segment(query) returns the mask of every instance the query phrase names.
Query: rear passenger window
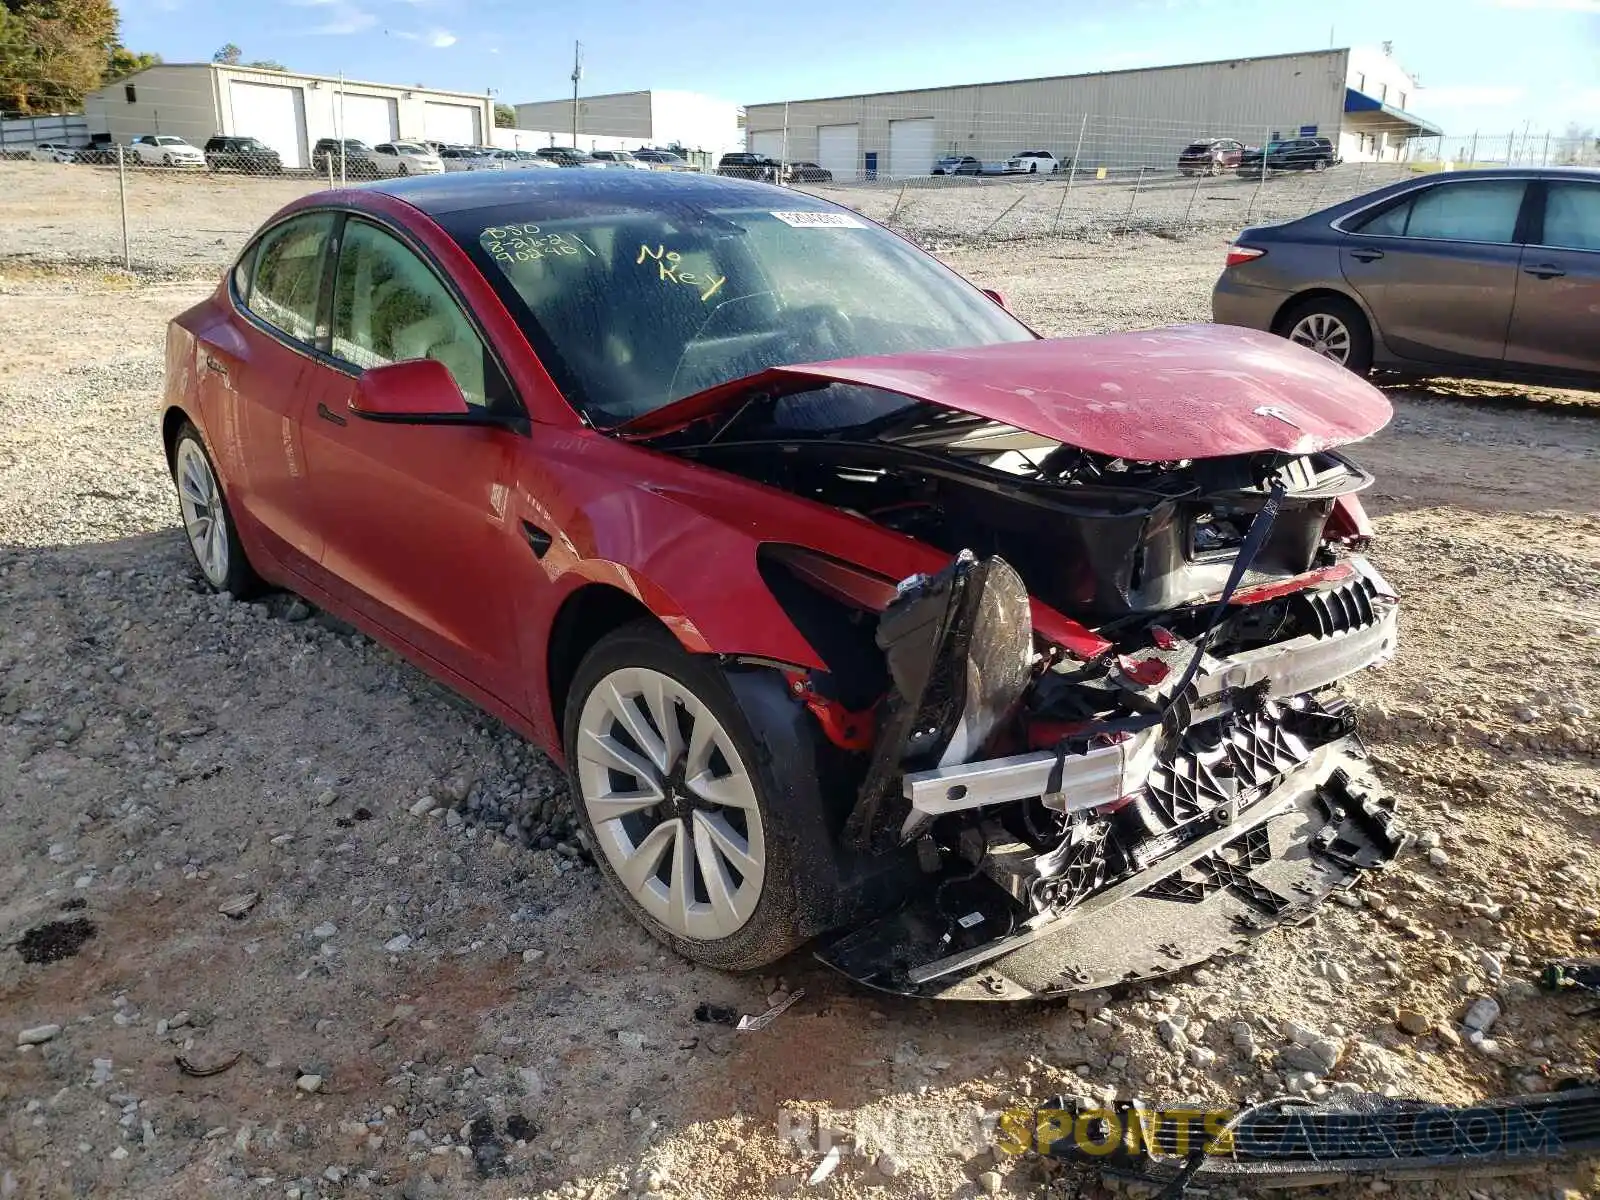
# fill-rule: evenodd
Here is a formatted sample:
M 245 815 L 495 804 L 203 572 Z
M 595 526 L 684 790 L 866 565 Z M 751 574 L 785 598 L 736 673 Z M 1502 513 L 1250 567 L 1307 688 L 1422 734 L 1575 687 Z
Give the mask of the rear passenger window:
M 1600 250 L 1600 185 L 1552 181 L 1547 184 L 1543 234 L 1541 244 L 1548 247 L 1589 250 Z
M 1517 222 L 1527 184 L 1519 180 L 1485 180 L 1463 183 L 1454 182 L 1432 186 L 1415 195 L 1411 200 L 1381 214 L 1361 227 L 1359 232 L 1372 236 L 1401 236 L 1420 239 L 1512 244 L 1515 240 Z
M 334 219 L 333 214 L 319 213 L 295 218 L 273 229 L 261 239 L 256 257 L 248 306 L 257 316 L 295 339 L 312 343 L 320 334 L 315 322 L 320 295 L 324 258 Z

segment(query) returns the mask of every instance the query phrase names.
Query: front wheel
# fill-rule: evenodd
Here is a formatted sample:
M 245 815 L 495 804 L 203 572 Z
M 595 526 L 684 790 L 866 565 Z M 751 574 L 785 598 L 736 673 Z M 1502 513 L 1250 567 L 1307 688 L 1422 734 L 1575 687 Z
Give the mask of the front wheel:
M 1312 298 L 1291 306 L 1279 320 L 1276 331 L 1290 341 L 1303 346 L 1363 376 L 1371 369 L 1373 356 L 1373 336 L 1365 316 L 1355 304 L 1338 297 L 1329 296 Z
M 836 872 L 825 829 L 813 749 L 775 677 L 756 681 L 778 688 L 769 703 L 760 692 L 735 694 L 731 678 L 715 660 L 689 655 L 654 621 L 639 621 L 611 634 L 593 647 L 578 668 L 567 703 L 564 739 L 577 816 L 594 849 L 600 870 L 641 925 L 684 956 L 722 970 L 750 970 L 770 963 L 829 926 Z
M 162 160 L 163 165 L 169 167 L 173 166 L 173 160 L 171 154 L 164 154 Z
M 397 173 L 402 176 L 410 175 L 409 166 L 403 162 L 399 164 Z
M 172 472 L 178 491 L 183 525 L 193 556 L 206 582 L 216 591 L 225 591 L 242 600 L 258 593 L 265 587 L 248 560 L 237 534 L 228 504 L 207 451 L 195 426 L 186 423 L 180 430 L 174 446 Z
M 1321 173 L 1327 169 L 1329 165 L 1328 161 L 1324 159 L 1316 159 L 1312 165 L 1312 170 L 1317 173 Z

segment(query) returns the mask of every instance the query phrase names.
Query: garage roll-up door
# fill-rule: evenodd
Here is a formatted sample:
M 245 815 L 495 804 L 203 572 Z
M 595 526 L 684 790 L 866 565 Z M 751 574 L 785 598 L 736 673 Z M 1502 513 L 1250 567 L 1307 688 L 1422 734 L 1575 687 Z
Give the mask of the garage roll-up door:
M 782 130 L 775 131 L 755 131 L 750 134 L 750 152 L 758 154 L 763 154 L 779 161 L 783 156 L 785 138 Z
M 890 177 L 898 179 L 929 175 L 934 161 L 934 118 L 920 118 L 916 119 L 893 120 L 889 122 L 890 142 L 889 161 Z
M 254 137 L 279 153 L 285 168 L 299 168 L 305 165 L 306 122 L 303 92 L 301 88 L 232 81 L 229 88 L 232 116 L 231 135 Z
M 362 140 L 370 146 L 394 140 L 398 135 L 397 101 L 393 98 L 346 94 L 342 98 L 341 137 Z M 341 103 L 340 99 L 335 99 L 336 109 Z
M 425 137 L 429 140 L 462 145 L 483 145 L 481 108 L 477 106 L 427 101 L 423 110 Z
M 837 181 L 854 181 L 859 175 L 859 126 L 854 124 L 818 126 L 818 150 L 817 163 L 823 168 L 831 172 Z

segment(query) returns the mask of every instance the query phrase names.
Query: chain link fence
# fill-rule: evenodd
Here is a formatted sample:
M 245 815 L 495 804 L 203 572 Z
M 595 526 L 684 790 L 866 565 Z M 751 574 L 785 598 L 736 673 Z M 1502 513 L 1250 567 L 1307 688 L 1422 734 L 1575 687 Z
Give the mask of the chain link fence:
M 926 172 L 898 174 L 888 162 L 880 169 L 833 170 L 818 162 L 786 158 L 779 171 L 797 188 L 839 202 L 926 243 L 964 244 L 1049 237 L 1096 238 L 1137 233 L 1170 235 L 1292 220 L 1400 180 L 1431 172 L 1509 167 L 1600 166 L 1600 142 L 1591 133 L 1562 135 L 1527 131 L 1402 138 L 1378 130 L 1347 129 L 1330 138 L 1270 125 L 1247 135 L 1210 132 L 1190 137 L 1192 125 L 1091 115 L 1062 122 L 1056 150 L 1041 145 L 990 158 L 952 153 L 940 155 Z M 979 123 L 971 141 L 988 146 L 1015 144 L 1014 129 L 998 134 Z
M 972 119 L 959 144 L 982 153 L 958 153 L 954 145 L 928 143 L 912 159 L 854 155 L 855 168 L 832 170 L 820 130 L 785 138 L 779 171 L 791 187 L 836 201 L 932 247 L 1052 238 L 1099 239 L 1137 234 L 1172 236 L 1290 220 L 1417 173 L 1496 166 L 1600 165 L 1600 146 L 1593 137 L 1517 130 L 1419 138 L 1349 124 L 1308 148 L 1316 136 L 1289 122 L 1250 130 L 1214 128 L 1186 121 L 1065 114 L 1047 120 L 1033 114 L 1029 128 L 1055 131 L 1030 143 L 1013 118 Z M 152 272 L 209 271 L 228 261 L 247 236 L 282 205 L 309 192 L 364 180 L 438 171 L 533 169 L 528 131 L 505 131 L 512 146 L 473 148 L 402 139 L 329 138 L 275 147 L 269 137 L 215 135 L 216 111 L 187 94 L 142 89 L 137 99 L 152 128 L 113 140 L 89 132 L 95 118 L 38 118 L 0 128 L 0 257 L 67 257 Z

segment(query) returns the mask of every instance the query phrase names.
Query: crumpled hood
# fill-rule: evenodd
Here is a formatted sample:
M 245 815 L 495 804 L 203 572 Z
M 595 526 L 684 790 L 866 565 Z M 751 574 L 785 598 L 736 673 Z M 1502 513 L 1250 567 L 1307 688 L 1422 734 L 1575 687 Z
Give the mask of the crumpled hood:
M 980 416 L 1106 456 L 1156 462 L 1263 452 L 1307 453 L 1366 438 L 1386 425 L 1392 414 L 1391 404 L 1375 387 L 1328 360 L 1273 335 L 1226 326 L 1192 325 L 1145 331 L 856 358 L 778 367 L 698 393 L 626 423 L 617 431 L 627 437 L 654 437 L 733 410 L 754 392 L 793 393 L 835 382 L 870 386 Z

